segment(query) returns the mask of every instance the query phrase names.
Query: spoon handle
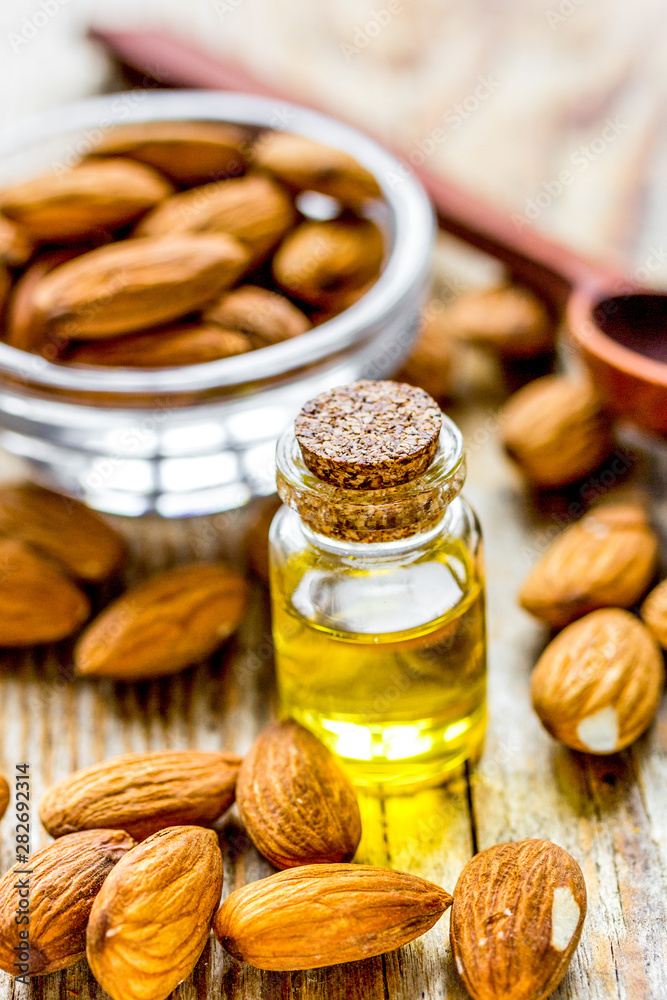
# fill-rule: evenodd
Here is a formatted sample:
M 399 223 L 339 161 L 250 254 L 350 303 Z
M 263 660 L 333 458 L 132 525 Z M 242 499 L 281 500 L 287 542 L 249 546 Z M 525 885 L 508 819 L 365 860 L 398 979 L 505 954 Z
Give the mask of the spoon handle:
M 501 260 L 516 278 L 536 289 L 559 315 L 563 311 L 567 298 L 574 287 L 586 286 L 598 290 L 609 288 L 623 289 L 629 284 L 621 272 L 611 266 L 591 261 L 541 235 L 527 220 L 514 217 L 488 204 L 422 166 L 411 166 L 399 149 L 394 154 L 418 177 L 433 201 L 441 228 Z M 224 58 L 201 51 L 176 38 L 158 32 L 114 31 L 92 28 L 90 36 L 100 42 L 120 61 L 143 74 L 142 84 L 155 81 L 167 86 L 181 86 L 228 90 L 256 94 L 321 110 L 308 97 L 283 91 L 257 79 L 242 67 Z

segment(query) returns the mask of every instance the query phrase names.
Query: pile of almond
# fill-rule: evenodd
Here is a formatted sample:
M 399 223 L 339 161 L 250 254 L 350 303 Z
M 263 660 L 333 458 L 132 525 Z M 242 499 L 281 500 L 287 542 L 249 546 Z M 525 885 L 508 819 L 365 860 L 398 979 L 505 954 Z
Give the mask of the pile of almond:
M 10 345 L 71 365 L 156 368 L 195 364 L 241 354 L 298 336 L 352 305 L 378 277 L 385 252 L 383 233 L 368 216 L 367 206 L 382 196 L 376 179 L 349 154 L 296 135 L 203 122 L 157 122 L 129 125 L 110 131 L 91 156 L 67 170 L 48 173 L 0 190 L 0 304 L 5 310 L 5 339 Z
M 17 955 L 35 976 L 64 969 L 86 956 L 93 975 L 113 1000 L 163 1000 L 191 973 L 208 940 L 211 928 L 230 955 L 259 969 L 283 971 L 312 969 L 372 957 L 394 949 L 425 933 L 453 903 L 451 939 L 456 966 L 472 997 L 481 1000 L 513 996 L 545 997 L 560 983 L 578 942 L 586 911 L 586 890 L 579 865 L 565 850 L 550 842 L 535 840 L 495 846 L 475 857 L 462 872 L 453 896 L 437 885 L 405 872 L 351 863 L 362 835 L 359 808 L 351 782 L 326 747 L 299 725 L 289 720 L 272 725 L 260 736 L 245 759 L 224 752 L 162 751 L 117 757 L 75 773 L 46 792 L 39 809 L 42 822 L 55 841 L 31 857 L 29 880 L 31 922 L 28 942 L 15 921 L 19 864 L 0 881 L 0 967 L 16 976 Z M 218 835 L 211 827 L 235 800 L 248 833 L 257 848 L 280 872 L 232 891 L 222 904 L 223 862 Z
M 534 707 L 544 726 L 556 739 L 575 750 L 604 755 L 624 749 L 646 730 L 655 717 L 664 687 L 664 663 L 659 644 L 667 640 L 667 580 L 648 595 L 642 607 L 643 622 L 629 611 L 645 594 L 657 569 L 658 539 L 640 506 L 613 504 L 599 507 L 561 533 L 539 559 L 523 584 L 519 599 L 526 610 L 560 632 L 545 649 L 533 673 L 531 687 Z
M 24 647 L 61 640 L 77 632 L 87 622 L 74 648 L 75 674 L 106 676 L 130 682 L 170 674 L 207 658 L 234 633 L 246 611 L 249 588 L 243 576 L 226 562 L 195 563 L 166 570 L 126 590 L 88 623 L 93 608 L 88 585 L 101 583 L 116 574 L 125 560 L 125 542 L 103 519 L 80 503 L 30 483 L 0 487 L 0 636 L 1 646 Z

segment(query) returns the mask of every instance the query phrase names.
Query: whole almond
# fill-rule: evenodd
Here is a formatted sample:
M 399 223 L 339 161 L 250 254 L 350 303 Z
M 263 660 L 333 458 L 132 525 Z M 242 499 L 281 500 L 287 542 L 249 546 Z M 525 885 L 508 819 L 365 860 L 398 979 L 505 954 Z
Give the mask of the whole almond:
M 595 754 L 615 753 L 629 745 L 647 729 L 656 714 L 662 693 L 664 680 L 663 658 L 656 642 L 646 627 L 629 612 L 614 608 L 605 608 L 591 613 L 565 628 L 545 649 L 534 670 L 531 685 L 533 705 L 544 726 L 554 738 L 572 749 Z
M 561 487 L 577 481 L 598 467 L 610 453 L 613 445 L 610 422 L 591 384 L 587 381 L 551 375 L 532 381 L 514 394 L 499 414 L 501 439 L 507 451 L 531 481 L 540 487 Z
M 0 262 L 0 317 L 4 312 L 10 297 L 11 287 L 11 278 L 7 266 Z
M 94 149 L 95 156 L 125 156 L 151 166 L 180 185 L 187 186 L 204 183 L 218 177 L 239 175 L 245 171 L 245 158 L 242 151 L 250 142 L 245 130 L 237 126 L 223 123 L 200 121 L 153 121 L 125 125 L 112 129 Z
M 52 360 L 59 356 L 63 348 L 63 342 L 57 338 L 49 337 L 35 306 L 34 299 L 34 291 L 45 276 L 59 265 L 80 255 L 80 251 L 73 246 L 67 248 L 41 252 L 31 263 L 16 281 L 9 298 L 6 319 L 6 340 L 12 346 L 22 350 L 39 352 Z
M 0 215 L 0 262 L 5 265 L 12 266 L 23 266 L 33 254 L 34 246 L 26 231 L 7 217 Z
M 6 535 L 28 544 L 59 564 L 71 575 L 89 582 L 99 582 L 111 576 L 124 561 L 126 550 L 124 540 L 101 517 L 78 501 L 55 493 L 32 483 L 0 486 L 0 535 Z
M 172 193 L 173 188 L 166 180 L 150 168 L 134 161 L 114 158 L 81 163 L 66 171 L 49 173 L 0 190 L 0 207 L 5 215 L 19 224 L 34 239 L 56 242 L 79 238 L 101 230 L 118 228 L 134 220 Z
M 224 563 L 195 563 L 162 572 L 126 591 L 95 618 L 77 643 L 74 656 L 76 673 L 80 675 L 111 676 L 128 682 L 173 673 L 207 658 L 235 631 L 245 611 L 248 597 L 248 585 L 239 573 Z
M 237 783 L 237 804 L 241 818 L 255 846 L 276 868 L 283 869 L 307 864 L 352 861 L 361 837 L 361 819 L 356 795 L 351 782 L 330 751 L 311 733 L 292 719 L 270 725 L 258 738 L 241 765 Z
M 279 131 L 272 131 L 262 135 L 254 148 L 252 156 L 255 164 L 271 173 L 281 181 L 298 191 L 311 190 L 320 192 L 336 199 L 345 205 L 356 207 L 365 200 L 381 197 L 381 190 L 375 176 L 345 151 L 330 147 L 303 136 Z
M 587 908 L 587 897 L 584 879 L 578 863 L 561 847 L 545 840 L 527 840 L 522 842 L 497 845 L 476 855 L 463 870 L 455 887 L 450 930 L 453 953 L 457 968 L 473 1000 L 543 1000 L 555 990 L 565 973 L 579 941 Z
M 618 504 L 599 507 L 560 534 L 535 565 L 524 582 L 519 595 L 520 602 L 527 611 L 555 628 L 560 628 L 595 609 L 609 606 L 630 607 L 645 593 L 655 570 L 658 548 L 657 537 L 647 522 L 646 514 L 642 507 Z
M 451 905 L 452 897 L 438 886 L 419 877 L 385 868 L 346 864 L 322 864 L 288 869 L 235 890 L 225 901 L 215 917 L 213 926 L 218 939 L 232 956 L 258 968 L 273 971 L 305 970 L 368 958 L 393 950 L 426 932 Z
M 87 933 L 87 957 L 93 975 L 102 988 L 115 1000 L 164 1000 L 193 970 L 208 940 L 213 914 L 219 902 L 223 878 L 222 858 L 216 833 L 191 826 L 176 826 L 159 832 L 127 854 L 108 877 L 93 906 Z
M 238 241 L 226 235 L 180 235 L 155 238 L 126 240 L 99 248 L 61 265 L 46 275 L 33 291 L 36 311 L 51 335 L 67 339 L 93 339 L 139 330 L 179 318 L 204 306 L 237 280 L 247 265 L 248 253 Z
M 136 840 L 142 840 L 161 829 L 178 824 L 210 825 L 222 815 L 234 801 L 236 780 L 241 759 L 232 753 L 187 750 L 183 751 L 156 751 L 124 755 L 97 764 L 74 773 L 47 790 L 40 803 L 39 816 L 45 828 L 54 838 L 84 829 L 107 828 L 127 830 Z
M 24 647 L 61 640 L 76 631 L 90 615 L 90 603 L 84 592 L 61 571 L 60 567 L 17 540 L 0 537 L 0 643 L 6 647 Z
M 663 648 L 667 650 L 667 580 L 662 580 L 649 594 L 642 605 L 641 614 L 644 621 L 651 632 Z
M 204 316 L 205 320 L 227 329 L 241 331 L 249 337 L 254 347 L 258 348 L 287 340 L 311 330 L 311 323 L 302 311 L 297 308 L 289 299 L 275 292 L 258 286 L 245 285 L 226 293 L 215 303 L 209 307 Z
M 268 177 L 252 174 L 241 178 L 219 181 L 177 194 L 168 199 L 143 219 L 135 231 L 137 236 L 157 236 L 165 234 L 198 233 L 222 233 L 232 235 L 250 249 L 253 263 L 257 263 L 271 250 L 294 223 L 296 216 L 292 202 L 285 190 Z
M 526 358 L 553 349 L 555 333 L 554 325 L 541 301 L 526 287 L 511 284 L 494 287 L 468 290 L 459 295 L 447 310 L 447 320 L 452 336 L 460 340 L 492 348 L 508 358 Z
M 179 325 L 82 344 L 74 348 L 67 356 L 67 364 L 92 366 L 153 368 L 176 367 L 203 363 L 239 355 L 251 351 L 251 343 L 244 334 L 232 329 L 223 329 L 212 323 L 193 323 Z
M 278 284 L 291 295 L 308 303 L 325 308 L 342 293 L 362 286 L 379 273 L 384 253 L 383 238 L 377 226 L 368 220 L 345 220 L 347 221 L 304 222 L 283 241 L 273 259 L 273 275 Z
M 86 955 L 86 925 L 95 899 L 112 869 L 135 845 L 135 841 L 122 830 L 97 829 L 69 835 L 32 854 L 28 864 L 16 863 L 0 882 L 0 967 L 12 975 L 42 975 L 68 968 Z M 17 911 L 21 912 L 21 890 L 25 899 L 24 920 L 17 922 Z M 25 966 L 25 972 L 17 967 L 18 962 Z
M 0 821 L 4 816 L 10 803 L 10 793 L 9 786 L 4 776 L 0 774 Z
M 451 376 L 454 352 L 454 343 L 447 319 L 446 307 L 437 300 L 432 300 L 423 311 L 417 342 L 403 367 L 396 377 L 396 381 L 403 381 L 422 388 L 437 400 L 448 394 L 451 383 Z

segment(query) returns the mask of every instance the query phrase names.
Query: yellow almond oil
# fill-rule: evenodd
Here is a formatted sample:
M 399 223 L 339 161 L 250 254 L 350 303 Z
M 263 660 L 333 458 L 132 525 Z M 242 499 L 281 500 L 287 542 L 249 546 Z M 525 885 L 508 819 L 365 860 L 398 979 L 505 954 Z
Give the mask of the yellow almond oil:
M 343 759 L 357 784 L 397 791 L 438 783 L 481 749 L 486 722 L 485 699 L 486 657 L 484 593 L 480 555 L 470 551 L 470 539 L 452 538 L 448 531 L 430 532 L 426 538 L 385 546 L 355 546 L 352 557 L 312 541 L 300 549 L 295 515 L 284 507 L 274 523 L 272 579 L 274 640 L 281 710 L 306 725 Z M 467 508 L 467 521 L 475 519 Z

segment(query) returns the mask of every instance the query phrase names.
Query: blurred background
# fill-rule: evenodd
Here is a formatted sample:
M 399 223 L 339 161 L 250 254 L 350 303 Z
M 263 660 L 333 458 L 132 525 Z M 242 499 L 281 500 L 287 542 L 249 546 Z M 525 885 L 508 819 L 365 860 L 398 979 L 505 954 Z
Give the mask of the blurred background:
M 512 211 L 518 226 L 535 226 L 587 254 L 619 262 L 643 282 L 659 284 L 667 278 L 667 245 L 661 241 L 667 212 L 667 187 L 659 182 L 667 170 L 666 86 L 667 7 L 659 0 L 434 0 L 115 0 L 113 6 L 100 0 L 14 0 L 0 8 L 1 125 L 8 126 L 34 112 L 120 85 L 104 52 L 85 38 L 90 25 L 119 29 L 147 28 L 170 32 L 209 51 L 234 57 L 259 77 L 294 92 L 404 148 L 408 154 Z

